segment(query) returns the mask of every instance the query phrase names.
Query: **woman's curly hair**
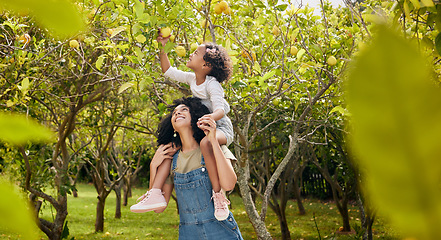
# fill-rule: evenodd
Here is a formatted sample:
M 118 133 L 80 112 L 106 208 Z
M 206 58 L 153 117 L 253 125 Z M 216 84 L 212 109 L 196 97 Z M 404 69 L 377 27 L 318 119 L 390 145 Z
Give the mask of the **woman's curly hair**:
M 180 138 L 179 133 L 176 132 L 176 137 L 174 137 L 174 129 L 171 120 L 173 111 L 177 106 L 182 104 L 188 107 L 191 118 L 191 126 L 193 130 L 193 136 L 199 145 L 201 140 L 205 137 L 205 133 L 197 126 L 197 122 L 199 118 L 205 115 L 210 113 L 209 109 L 203 104 L 202 105 L 201 99 L 194 97 L 188 97 L 174 100 L 172 105 L 168 107 L 171 111 L 160 123 L 157 130 L 157 137 L 158 135 L 157 143 L 158 145 L 165 144 L 172 142 L 178 147 L 182 145 Z
M 207 75 L 215 77 L 218 82 L 221 83 L 226 80 L 230 79 L 232 72 L 232 64 L 231 59 L 228 54 L 225 48 L 219 45 L 209 42 L 204 44 L 206 48 L 206 51 L 203 57 L 208 66 L 212 68 L 211 72 Z

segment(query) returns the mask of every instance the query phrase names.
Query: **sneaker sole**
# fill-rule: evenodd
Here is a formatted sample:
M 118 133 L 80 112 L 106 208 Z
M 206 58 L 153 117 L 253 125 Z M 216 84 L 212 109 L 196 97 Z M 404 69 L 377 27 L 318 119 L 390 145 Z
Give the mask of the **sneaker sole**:
M 150 208 L 138 208 L 132 209 L 131 207 L 130 211 L 136 213 L 140 213 L 152 211 L 157 210 L 163 208 L 167 206 L 168 205 L 164 203 L 161 203 L 152 205 L 151 206 Z
M 227 219 L 229 215 L 228 213 L 227 215 L 223 216 L 216 216 L 215 214 L 215 218 L 219 221 L 223 221 Z

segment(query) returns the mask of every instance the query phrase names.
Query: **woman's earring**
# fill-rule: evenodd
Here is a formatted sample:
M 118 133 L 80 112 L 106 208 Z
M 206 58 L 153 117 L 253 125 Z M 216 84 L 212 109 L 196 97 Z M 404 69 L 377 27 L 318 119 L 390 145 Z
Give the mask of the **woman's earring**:
M 174 131 L 173 137 L 176 138 L 177 136 L 176 131 Z

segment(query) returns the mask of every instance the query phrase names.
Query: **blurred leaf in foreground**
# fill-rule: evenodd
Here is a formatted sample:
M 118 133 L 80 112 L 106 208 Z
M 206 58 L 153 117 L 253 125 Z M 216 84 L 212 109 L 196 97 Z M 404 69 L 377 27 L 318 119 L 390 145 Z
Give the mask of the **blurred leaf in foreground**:
M 38 239 L 38 234 L 37 236 L 38 229 L 30 208 L 22 197 L 20 197 L 18 190 L 14 188 L 11 184 L 4 180 L 0 178 L 0 192 L 2 193 L 2 197 L 0 199 L 0 232 L 20 235 L 20 239 L 30 240 L 33 239 Z
M 438 86 L 432 81 L 428 65 L 415 46 L 384 26 L 380 26 L 378 32 L 371 45 L 363 51 L 355 61 L 347 83 L 348 100 L 352 117 L 352 125 L 351 146 L 356 158 L 360 161 L 360 165 L 366 172 L 366 193 L 378 207 L 380 212 L 386 214 L 403 232 L 419 239 L 441 239 L 441 233 L 439 229 L 441 222 L 441 160 L 441 92 Z
M 24 116 L 15 114 L 0 113 L 0 140 L 6 142 L 17 145 L 24 144 L 28 141 L 36 142 L 45 141 L 51 141 L 53 138 L 53 133 L 49 130 L 32 119 L 28 119 Z
M 50 30 L 53 35 L 61 37 L 68 37 L 84 29 L 85 25 L 83 19 L 74 4 L 68 0 L 54 0 L 50 1 L 44 0 L 0 0 L 0 9 L 10 10 L 21 13 L 29 13 L 34 16 L 39 23 Z

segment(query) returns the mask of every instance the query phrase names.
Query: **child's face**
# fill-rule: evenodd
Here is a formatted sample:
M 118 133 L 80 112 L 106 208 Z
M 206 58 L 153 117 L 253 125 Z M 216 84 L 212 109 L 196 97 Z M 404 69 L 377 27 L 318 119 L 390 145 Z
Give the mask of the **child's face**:
M 195 71 L 195 70 L 202 69 L 206 63 L 203 57 L 205 55 L 206 49 L 205 45 L 201 44 L 203 45 L 199 45 L 195 51 L 191 54 L 187 63 L 186 66 Z

